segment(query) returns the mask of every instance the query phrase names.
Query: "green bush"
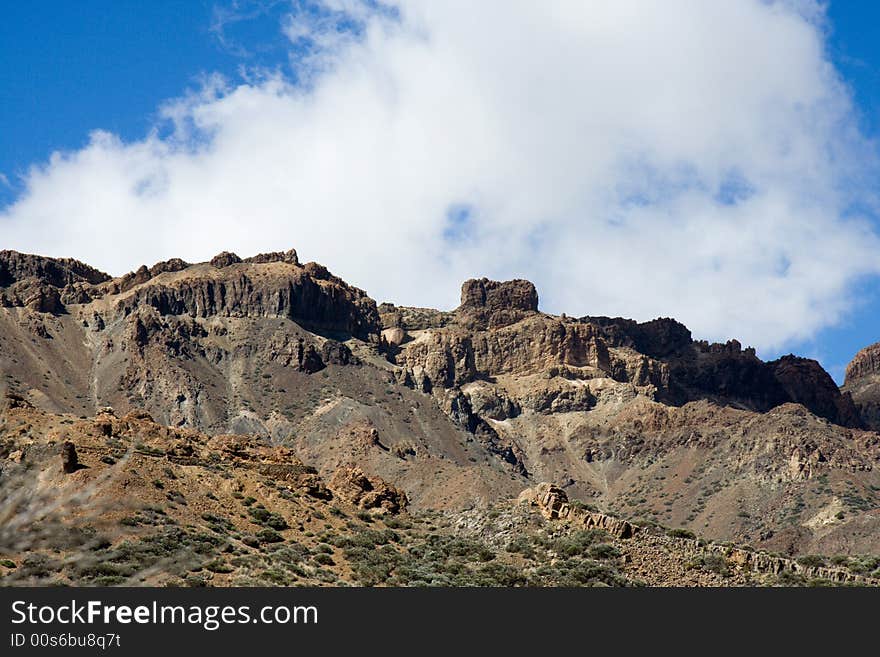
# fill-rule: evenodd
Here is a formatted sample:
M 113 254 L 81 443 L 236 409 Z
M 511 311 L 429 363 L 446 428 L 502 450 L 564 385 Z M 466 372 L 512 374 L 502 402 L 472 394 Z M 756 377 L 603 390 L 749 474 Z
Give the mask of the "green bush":
M 591 546 L 588 550 L 588 554 L 591 558 L 600 560 L 605 559 L 609 559 L 619 557 L 621 553 L 617 548 L 610 544 L 606 543 L 600 543 Z
M 674 538 L 691 539 L 696 539 L 696 535 L 693 531 L 683 528 L 675 528 L 667 530 L 667 535 Z
M 797 562 L 804 567 L 823 567 L 827 565 L 826 558 L 820 555 L 805 555 L 798 557 Z
M 274 543 L 283 542 L 283 537 L 278 532 L 271 528 L 264 528 L 256 534 L 257 537 L 260 543 Z
M 281 531 L 289 528 L 289 526 L 283 517 L 277 513 L 271 512 L 262 507 L 252 507 L 247 510 L 254 522 L 269 528 Z
M 726 558 L 719 554 L 713 553 L 709 553 L 700 556 L 688 564 L 689 568 L 701 570 L 705 572 L 711 572 L 726 577 L 730 575 L 729 565 Z

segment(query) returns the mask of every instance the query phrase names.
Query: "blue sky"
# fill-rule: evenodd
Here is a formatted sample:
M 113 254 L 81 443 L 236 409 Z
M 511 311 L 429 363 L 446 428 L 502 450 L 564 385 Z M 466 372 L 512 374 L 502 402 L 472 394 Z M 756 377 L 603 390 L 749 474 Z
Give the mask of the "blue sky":
M 874 138 L 880 137 L 880 37 L 880 4 L 869 0 L 848 0 L 829 3 L 828 11 L 831 33 L 830 48 L 832 59 L 848 83 L 859 111 L 864 132 Z M 812 340 L 791 346 L 796 353 L 818 358 L 839 383 L 843 382 L 845 366 L 858 350 L 880 339 L 880 288 L 876 281 L 866 280 L 858 289 L 859 306 L 837 326 L 823 330 Z
M 79 148 L 85 144 L 90 131 L 101 128 L 131 140 L 142 137 L 155 123 L 157 106 L 196 84 L 199 77 L 217 71 L 233 75 L 252 58 L 271 59 L 281 65 L 286 58 L 284 50 L 261 52 L 249 57 L 222 44 L 213 28 L 215 20 L 215 3 L 202 0 L 184 2 L 123 0 L 70 2 L 61 0 L 52 2 L 4 2 L 0 27 L 0 108 L 0 169 L 13 183 L 17 174 L 36 162 L 44 161 L 52 151 Z M 237 38 L 270 42 L 280 39 L 276 20 L 251 20 L 226 28 Z M 7 201 L 14 192 L 8 188 L 0 191 Z
M 31 165 L 45 162 L 53 151 L 76 151 L 87 146 L 92 130 L 102 129 L 130 143 L 142 139 L 158 125 L 161 135 L 172 128 L 158 121 L 158 109 L 166 102 L 198 87 L 207 75 L 217 72 L 236 82 L 250 71 L 279 71 L 287 82 L 296 85 L 301 72 L 302 42 L 292 44 L 280 29 L 293 10 L 287 2 L 216 3 L 202 0 L 181 3 L 158 0 L 154 2 L 84 0 L 80 2 L 3 2 L 0 26 L 0 171 L 9 182 L 0 181 L 0 208 L 13 204 L 23 192 L 22 180 Z M 856 106 L 855 118 L 865 138 L 876 139 L 880 134 L 880 5 L 867 1 L 831 2 L 827 14 L 829 57 L 849 87 Z M 880 287 L 870 275 L 846 287 L 855 300 L 835 326 L 821 327 L 807 340 L 793 331 L 793 338 L 760 352 L 766 358 L 791 351 L 820 359 L 836 379 L 842 380 L 843 367 L 859 348 L 880 339 Z M 467 237 L 492 232 L 491 224 L 479 224 L 480 210 L 471 198 L 450 198 L 440 220 L 437 238 L 455 242 L 465 241 L 455 231 L 458 224 L 467 228 Z M 513 259 L 506 264 L 489 266 L 486 275 L 530 275 L 528 265 Z M 539 234 L 552 244 L 552 233 L 541 220 L 531 225 L 525 241 Z M 331 268 L 347 274 L 345 262 L 326 261 Z M 357 26 L 357 15 L 349 23 L 337 23 L 337 30 Z M 313 11 L 309 3 L 294 3 L 303 11 Z M 553 294 L 542 294 L 542 300 L 554 300 Z M 880 220 L 871 213 L 875 226 L 880 227 Z M 363 281 L 354 280 L 372 291 Z

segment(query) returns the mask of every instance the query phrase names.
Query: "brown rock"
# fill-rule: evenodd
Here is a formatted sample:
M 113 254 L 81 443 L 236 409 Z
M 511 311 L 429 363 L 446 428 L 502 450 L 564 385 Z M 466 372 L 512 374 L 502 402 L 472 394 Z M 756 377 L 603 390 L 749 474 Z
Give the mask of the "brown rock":
M 495 328 L 512 324 L 529 315 L 538 312 L 538 295 L 534 285 L 529 281 L 518 279 L 503 282 L 495 281 L 484 278 L 468 280 L 462 285 L 461 304 L 456 312 L 459 323 L 477 328 Z
M 24 397 L 16 393 L 7 390 L 4 395 L 5 399 L 5 409 L 34 409 L 33 405 Z
M 814 360 L 788 355 L 766 364 L 771 368 L 776 379 L 781 385 L 790 401 L 802 404 L 814 413 L 842 426 L 861 427 L 862 423 L 857 410 L 849 393 L 842 394 L 828 373 Z
M 63 288 L 70 284 L 81 282 L 96 284 L 109 280 L 110 276 L 76 260 L 68 258 L 52 258 L 3 250 L 0 254 L 0 287 L 7 287 L 18 281 L 30 278 L 35 278 L 52 287 Z
M 381 335 L 382 339 L 389 345 L 397 346 L 402 345 L 406 338 L 406 332 L 401 327 L 395 327 L 393 328 L 387 328 L 382 330 Z
M 299 261 L 297 253 L 295 249 L 291 249 L 285 252 L 275 252 L 259 254 L 255 256 L 244 259 L 244 263 L 260 264 L 278 262 L 282 262 L 294 265 L 299 265 Z
M 239 267 L 224 267 L 208 271 L 200 270 L 192 275 L 168 281 L 157 278 L 137 288 L 116 303 L 116 312 L 126 317 L 143 307 L 153 307 L 161 315 L 187 315 L 197 318 L 216 316 L 237 317 L 282 317 L 290 319 L 309 329 L 348 334 L 364 338 L 379 334 L 379 320 L 375 302 L 362 291 L 323 271 L 306 267 L 266 267 L 250 265 Z
M 554 484 L 543 482 L 532 488 L 527 489 L 518 496 L 518 502 L 525 503 L 537 507 L 541 514 L 548 520 L 563 520 L 589 528 L 601 529 L 618 538 L 625 539 L 631 538 L 640 528 L 628 522 L 612 516 L 575 507 L 570 504 L 567 495 L 564 490 Z
M 875 430 L 880 430 L 880 343 L 876 343 L 860 350 L 846 368 L 845 381 L 843 390 L 850 395 L 857 409 L 860 419 L 866 427 Z
M 62 467 L 64 472 L 69 474 L 76 471 L 79 467 L 78 457 L 75 445 L 71 441 L 66 441 L 62 444 L 61 451 Z
M 313 344 L 305 344 L 303 340 L 300 340 L 297 347 L 298 368 L 302 371 L 311 374 L 320 371 L 326 367 L 322 359 L 320 354 Z
M 376 477 L 368 477 L 359 467 L 342 467 L 336 471 L 328 483 L 328 486 L 334 494 L 349 503 L 363 509 L 371 510 L 382 513 L 398 513 L 406 508 L 408 501 L 406 494 L 401 490 Z
M 212 258 L 210 262 L 211 265 L 218 268 L 222 268 L 243 262 L 241 258 L 232 252 L 224 251 Z

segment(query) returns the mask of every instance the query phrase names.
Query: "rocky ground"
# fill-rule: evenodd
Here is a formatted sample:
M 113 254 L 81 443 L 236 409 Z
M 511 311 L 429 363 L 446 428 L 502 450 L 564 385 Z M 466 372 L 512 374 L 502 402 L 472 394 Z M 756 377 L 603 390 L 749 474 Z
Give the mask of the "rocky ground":
M 880 557 L 809 557 L 794 560 L 751 548 L 700 540 L 688 531 L 626 521 L 569 498 L 560 487 L 541 483 L 522 492 L 517 499 L 458 512 L 410 511 L 405 492 L 354 467 L 341 468 L 326 482 L 287 448 L 266 446 L 252 437 L 228 435 L 210 437 L 197 431 L 160 426 L 142 412 L 118 417 L 108 408 L 87 420 L 49 414 L 13 398 L 0 427 L 0 454 L 4 459 L 4 495 L 0 505 L 0 584 L 227 586 L 231 585 L 674 586 L 880 585 Z

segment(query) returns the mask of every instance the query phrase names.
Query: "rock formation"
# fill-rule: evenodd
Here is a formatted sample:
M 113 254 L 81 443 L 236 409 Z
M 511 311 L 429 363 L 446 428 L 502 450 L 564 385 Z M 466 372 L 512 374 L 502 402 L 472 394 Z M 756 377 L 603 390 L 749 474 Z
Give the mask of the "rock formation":
M 240 257 L 227 251 L 202 264 L 172 259 L 112 279 L 80 262 L 0 253 L 0 383 L 12 413 L 26 406 L 77 418 L 111 405 L 117 412 L 100 414 L 95 430 L 106 441 L 131 431 L 158 432 L 139 413 L 175 430 L 160 440 L 169 460 L 211 462 L 210 450 L 195 446 L 188 431 L 200 431 L 216 437 L 247 434 L 254 443 L 241 449 L 218 442 L 215 456 L 314 496 L 332 494 L 320 481 L 332 479 L 357 508 L 402 508 L 401 491 L 412 507 L 457 510 L 503 501 L 539 481 L 559 481 L 568 496 L 595 501 L 625 517 L 647 516 L 659 522 L 698 529 L 712 538 L 741 540 L 779 551 L 880 549 L 880 442 L 872 388 L 877 358 L 869 348 L 851 364 L 843 394 L 816 361 L 788 356 L 766 363 L 734 339 L 717 345 L 694 340 L 687 327 L 668 317 L 641 323 L 623 318 L 555 316 L 539 311 L 536 288 L 528 281 L 469 280 L 462 286 L 461 305 L 451 311 L 380 304 L 316 263 L 301 264 L 295 250 Z M 313 464 L 315 472 L 301 472 L 303 462 Z M 273 456 L 259 448 L 289 450 Z
M 66 441 L 62 444 L 61 451 L 62 468 L 65 473 L 70 473 L 74 472 L 78 469 L 79 465 L 78 457 L 75 445 L 71 441 Z
M 557 486 L 546 482 L 542 482 L 532 489 L 527 489 L 520 494 L 517 501 L 527 503 L 537 507 L 541 514 L 549 520 L 564 520 L 589 529 L 596 528 L 607 532 L 613 536 L 624 539 L 631 538 L 639 528 L 626 521 L 604 514 L 590 511 L 575 507 L 570 504 L 566 492 Z
M 860 350 L 846 368 L 844 389 L 852 398 L 864 425 L 875 430 L 880 430 L 880 341 Z
M 368 477 L 359 467 L 343 467 L 336 471 L 328 483 L 329 488 L 337 495 L 349 503 L 363 509 L 384 513 L 398 513 L 405 509 L 408 503 L 407 494 L 377 477 Z

